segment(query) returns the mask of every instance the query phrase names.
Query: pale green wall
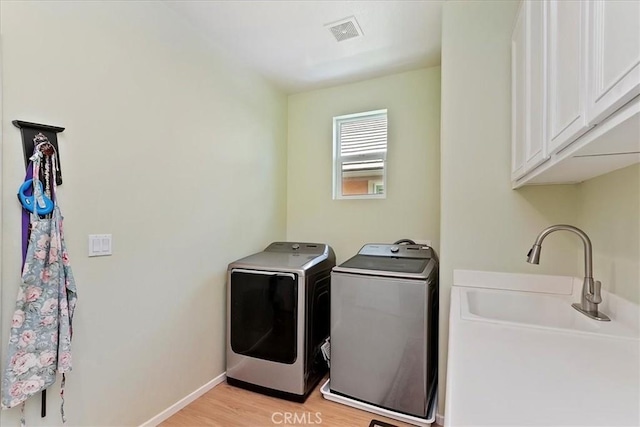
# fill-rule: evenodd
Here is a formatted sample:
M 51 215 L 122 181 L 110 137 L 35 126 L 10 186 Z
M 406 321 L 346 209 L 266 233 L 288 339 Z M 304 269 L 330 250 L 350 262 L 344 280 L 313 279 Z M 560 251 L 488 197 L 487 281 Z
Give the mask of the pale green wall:
M 5 340 L 5 334 L 4 327 L 3 304 L 2 277 L 3 272 L 2 268 L 3 260 L 3 250 L 2 252 L 3 244 L 3 215 L 2 213 L 3 209 L 0 205 L 0 352 L 3 348 L 2 346 Z M 2 92 L 3 91 L 2 84 L 2 9 L 0 6 L 0 119 L 2 116 Z M 2 122 L 0 122 L 0 203 L 2 203 L 3 197 L 3 187 L 2 183 L 3 169 L 2 162 L 3 164 L 3 145 Z M 0 363 L 4 360 L 0 354 Z M 0 365 L 0 370 L 2 369 L 2 365 Z M 0 376 L 3 375 L 1 372 Z
M 59 193 L 72 265 L 78 284 L 79 300 L 74 323 L 74 369 L 67 380 L 66 409 L 69 425 L 139 425 L 225 371 L 225 273 L 228 262 L 264 248 L 270 241 L 285 239 L 286 201 L 286 96 L 247 70 L 211 53 L 210 47 L 185 21 L 160 2 L 2 2 L 3 85 L 2 244 L 2 330 L 7 333 L 20 278 L 20 210 L 14 194 L 25 174 L 19 130 L 10 123 L 15 118 L 67 127 L 59 139 L 64 181 Z M 28 401 L 26 414 L 28 426 L 61 425 L 57 385 L 49 394 L 49 415 L 44 419 L 39 418 L 39 397 Z M 87 234 L 113 233 L 113 257 L 87 258 Z M 19 409 L 1 412 L 1 425 L 19 425 Z M 2 360 L 6 353 L 3 339 Z
M 589 236 L 593 245 L 593 258 L 594 277 L 602 282 L 604 288 L 640 305 L 640 165 L 637 164 L 579 184 L 580 206 L 577 223 Z
M 429 239 L 435 247 L 439 247 L 439 217 L 440 67 L 424 69 L 289 96 L 288 140 L 287 237 L 291 240 L 326 242 L 334 247 L 339 263 L 356 254 L 363 244 L 392 242 L 401 238 Z M 388 155 L 387 198 L 371 200 L 332 200 L 332 120 L 334 116 L 374 110 L 388 108 Z
M 577 217 L 579 198 L 578 186 L 559 186 L 527 187 L 517 191 L 510 189 L 510 129 L 511 119 L 510 36 L 518 2 L 500 1 L 465 2 L 448 0 L 444 3 L 442 52 L 441 217 L 441 303 L 439 412 L 444 414 L 444 404 L 450 288 L 454 269 L 470 269 L 547 274 L 581 275 L 578 260 L 578 240 L 575 236 L 559 234 L 545 241 L 543 257 L 539 266 L 526 264 L 525 256 L 537 234 L 546 226 L 557 223 L 574 223 Z

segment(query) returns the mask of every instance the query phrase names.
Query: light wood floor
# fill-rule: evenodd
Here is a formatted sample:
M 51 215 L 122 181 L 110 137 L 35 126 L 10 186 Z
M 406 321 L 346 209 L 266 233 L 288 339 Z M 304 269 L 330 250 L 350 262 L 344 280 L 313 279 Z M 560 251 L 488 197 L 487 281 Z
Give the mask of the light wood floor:
M 319 390 L 325 379 L 323 379 L 304 404 L 292 402 L 271 397 L 230 386 L 226 382 L 219 385 L 170 418 L 161 425 L 162 427 L 185 426 L 193 427 L 200 426 L 213 426 L 222 427 L 245 426 L 249 427 L 280 426 L 287 427 L 316 425 L 330 427 L 368 427 L 373 418 L 400 427 L 407 427 L 411 425 L 356 409 L 324 399 Z M 307 423 L 299 424 L 285 423 L 283 417 L 286 412 L 297 414 L 299 420 L 304 416 Z M 315 416 L 318 412 L 319 419 Z

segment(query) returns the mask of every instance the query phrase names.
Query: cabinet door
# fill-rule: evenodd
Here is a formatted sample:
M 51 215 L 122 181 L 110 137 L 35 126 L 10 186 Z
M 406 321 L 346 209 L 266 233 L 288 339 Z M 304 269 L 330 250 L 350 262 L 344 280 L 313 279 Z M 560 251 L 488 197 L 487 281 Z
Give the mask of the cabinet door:
M 546 154 L 546 63 L 546 2 L 535 0 L 525 0 L 527 19 L 527 56 L 528 60 L 527 71 L 527 101 L 528 111 L 527 115 L 528 125 L 525 161 L 525 168 L 527 172 L 531 170 L 549 158 Z
M 514 28 L 512 36 L 512 180 L 518 179 L 548 159 L 546 152 L 546 25 L 545 17 L 546 2 L 525 0 L 521 5 Z
M 550 152 L 557 151 L 572 142 L 588 130 L 586 115 L 586 27 L 586 2 L 578 1 L 550 0 L 548 5 L 549 9 L 549 31 L 548 35 L 549 47 L 548 57 L 549 63 L 549 77 L 548 110 L 549 138 L 548 148 Z
M 589 94 L 588 107 L 590 124 L 598 123 L 640 93 L 640 1 L 596 0 L 588 3 L 590 31 L 589 50 L 590 55 L 589 68 Z
M 526 108 L 526 80 L 527 70 L 526 39 L 525 10 L 526 8 L 523 2 L 520 7 L 514 28 L 512 36 L 511 48 L 512 52 L 512 66 L 511 70 L 512 78 L 512 163 L 511 176 L 512 180 L 516 180 L 526 173 L 525 166 L 527 115 Z

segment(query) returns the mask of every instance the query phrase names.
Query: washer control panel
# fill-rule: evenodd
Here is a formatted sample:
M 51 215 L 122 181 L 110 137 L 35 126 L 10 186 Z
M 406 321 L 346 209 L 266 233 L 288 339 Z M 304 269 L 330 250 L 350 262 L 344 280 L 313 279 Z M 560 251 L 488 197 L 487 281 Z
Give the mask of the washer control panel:
M 361 248 L 361 249 L 358 253 L 359 255 L 380 256 L 408 258 L 432 258 L 432 250 L 430 246 L 419 244 L 412 245 L 410 244 L 405 245 L 383 244 L 367 244 Z

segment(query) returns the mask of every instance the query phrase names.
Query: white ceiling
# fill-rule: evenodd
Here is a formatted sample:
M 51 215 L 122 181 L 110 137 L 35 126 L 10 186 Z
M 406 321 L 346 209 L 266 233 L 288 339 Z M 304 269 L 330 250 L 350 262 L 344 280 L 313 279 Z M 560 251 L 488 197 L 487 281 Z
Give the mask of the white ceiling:
M 228 0 L 224 1 L 167 1 L 170 7 L 188 19 L 215 47 L 245 63 L 272 81 L 289 94 L 424 67 L 440 65 L 442 0 L 391 1 L 319 1 L 309 0 L 287 1 L 266 1 Z M 363 36 L 338 42 L 325 25 L 354 15 L 363 31 Z

